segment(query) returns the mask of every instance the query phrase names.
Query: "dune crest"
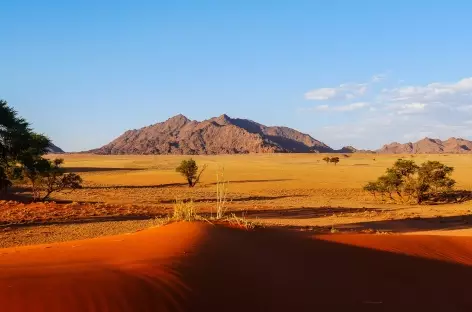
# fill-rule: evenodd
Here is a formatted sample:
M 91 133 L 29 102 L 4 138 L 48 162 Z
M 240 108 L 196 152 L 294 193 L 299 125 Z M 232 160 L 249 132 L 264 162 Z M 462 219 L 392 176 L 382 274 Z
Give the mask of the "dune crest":
M 449 237 L 358 235 L 311 236 L 307 233 L 270 229 L 248 231 L 205 223 L 175 223 L 164 227 L 147 230 L 133 234 L 40 246 L 2 249 L 0 253 L 0 305 L 4 311 L 268 311 L 314 311 L 321 308 L 328 308 L 332 311 L 364 311 L 374 308 L 384 311 L 464 311 L 472 307 L 470 280 L 472 276 L 472 239 L 465 237 Z M 434 252 L 440 245 L 441 253 Z

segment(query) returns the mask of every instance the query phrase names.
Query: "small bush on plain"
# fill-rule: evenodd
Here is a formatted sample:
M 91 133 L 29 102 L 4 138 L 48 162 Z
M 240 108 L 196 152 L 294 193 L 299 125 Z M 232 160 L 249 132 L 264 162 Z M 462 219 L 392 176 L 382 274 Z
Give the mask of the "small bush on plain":
M 454 169 L 437 161 L 427 161 L 419 166 L 412 160 L 398 159 L 391 168 L 387 169 L 384 175 L 380 176 L 376 181 L 372 181 L 366 184 L 363 189 L 368 192 L 374 195 L 378 194 L 383 197 L 386 196 L 392 200 L 413 201 L 420 204 L 427 200 L 434 200 L 451 191 L 456 182 L 451 177 Z
M 196 162 L 191 158 L 187 160 L 183 160 L 180 164 L 176 169 L 176 171 L 186 178 L 189 187 L 194 187 L 199 181 L 202 174 L 206 168 L 205 164 L 199 173 L 198 170 L 199 168 Z

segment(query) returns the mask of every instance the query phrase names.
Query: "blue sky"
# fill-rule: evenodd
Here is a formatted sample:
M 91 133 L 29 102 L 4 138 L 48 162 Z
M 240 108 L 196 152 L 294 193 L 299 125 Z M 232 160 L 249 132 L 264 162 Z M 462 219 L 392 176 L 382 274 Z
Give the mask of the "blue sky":
M 307 133 L 335 148 L 350 144 L 360 148 L 376 148 L 391 141 L 407 142 L 424 136 L 446 138 L 453 136 L 472 139 L 472 75 L 471 51 L 472 47 L 472 1 L 353 1 L 279 1 L 247 0 L 219 1 L 101 1 L 97 0 L 65 1 L 36 1 L 6 0 L 0 2 L 1 23 L 0 34 L 0 98 L 5 99 L 33 124 L 35 129 L 50 136 L 57 145 L 68 151 L 76 151 L 100 147 L 126 130 L 149 125 L 181 113 L 192 119 L 201 120 L 225 113 L 233 117 L 249 118 L 267 125 L 285 125 Z

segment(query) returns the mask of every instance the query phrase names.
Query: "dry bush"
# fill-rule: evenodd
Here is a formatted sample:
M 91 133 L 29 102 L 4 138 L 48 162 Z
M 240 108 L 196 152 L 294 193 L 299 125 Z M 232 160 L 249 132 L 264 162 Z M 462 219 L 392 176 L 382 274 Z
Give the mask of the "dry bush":
M 238 226 L 247 229 L 254 229 L 257 227 L 261 227 L 262 225 L 252 220 L 249 220 L 244 217 L 239 217 L 234 214 L 230 214 L 232 215 L 222 220 L 228 222 L 229 224 Z
M 195 221 L 198 217 L 196 208 L 193 201 L 176 200 L 176 201 L 173 207 L 173 219 L 176 221 Z
M 216 174 L 216 218 L 219 219 L 223 218 L 227 208 L 226 205 L 227 201 L 228 187 L 229 182 L 225 179 L 224 171 L 224 167 L 219 167 Z

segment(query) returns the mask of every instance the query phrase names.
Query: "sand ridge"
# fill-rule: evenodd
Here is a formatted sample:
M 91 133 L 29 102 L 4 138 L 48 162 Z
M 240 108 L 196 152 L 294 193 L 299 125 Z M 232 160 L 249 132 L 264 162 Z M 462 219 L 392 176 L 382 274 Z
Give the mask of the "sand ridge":
M 471 239 L 462 237 L 439 237 L 388 235 L 343 235 L 315 236 L 311 234 L 277 229 L 259 229 L 250 231 L 203 223 L 175 223 L 163 227 L 143 231 L 130 235 L 121 235 L 66 243 L 2 249 L 0 256 L 0 305 L 4 311 L 287 311 L 314 311 L 328 308 L 332 311 L 423 311 L 467 311 L 472 309 L 472 302 L 470 281 L 472 277 Z M 433 253 L 440 248 L 441 253 Z

